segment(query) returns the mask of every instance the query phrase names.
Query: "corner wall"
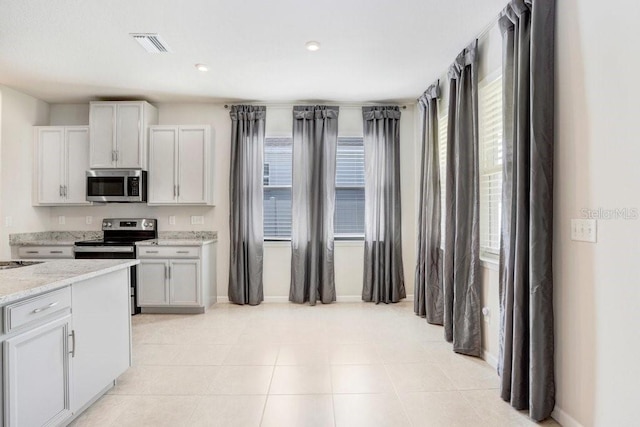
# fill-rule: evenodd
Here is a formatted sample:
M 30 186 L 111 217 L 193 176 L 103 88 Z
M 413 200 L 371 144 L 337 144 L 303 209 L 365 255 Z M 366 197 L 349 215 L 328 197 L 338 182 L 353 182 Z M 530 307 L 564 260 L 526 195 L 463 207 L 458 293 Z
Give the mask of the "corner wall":
M 0 112 L 0 160 L 2 164 L 0 168 L 0 218 L 2 226 L 0 226 L 0 259 L 10 259 L 11 255 L 7 237 L 11 233 L 43 231 L 48 230 L 49 214 L 49 208 L 35 210 L 31 208 L 33 148 L 33 125 L 48 125 L 49 115 L 49 104 L 5 86 L 0 86 L 1 103 Z
M 566 0 L 557 2 L 556 77 L 556 122 L 554 240 L 554 269 L 556 336 L 557 419 L 566 425 L 603 426 L 637 425 L 640 336 L 640 288 L 637 257 L 640 252 L 640 221 L 637 217 L 600 219 L 597 224 L 597 244 L 570 241 L 570 219 L 582 217 L 589 210 L 595 213 L 612 210 L 640 208 L 640 169 L 639 116 L 640 82 L 638 75 L 640 64 L 634 33 L 640 13 L 640 4 L 621 0 L 607 2 Z

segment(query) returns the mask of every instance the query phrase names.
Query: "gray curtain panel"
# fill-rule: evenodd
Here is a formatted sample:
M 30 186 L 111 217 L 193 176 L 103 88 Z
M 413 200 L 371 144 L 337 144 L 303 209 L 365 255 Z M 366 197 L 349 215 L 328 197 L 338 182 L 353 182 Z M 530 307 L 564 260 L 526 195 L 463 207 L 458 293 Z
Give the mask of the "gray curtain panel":
M 402 257 L 400 173 L 400 144 L 399 129 L 401 112 L 397 106 L 383 106 L 379 107 L 363 107 L 365 164 L 365 238 L 363 300 L 369 302 L 396 302 L 406 297 Z
M 502 224 L 500 260 L 500 349 L 498 371 L 501 377 L 501 396 L 518 410 L 528 409 L 531 418 L 538 421 L 549 417 L 555 405 L 553 287 L 552 277 L 554 110 L 554 25 L 555 5 L 553 0 L 511 1 L 502 14 L 499 21 L 503 37 L 504 129 L 503 151 Z
M 256 305 L 263 301 L 263 153 L 266 110 L 264 106 L 235 105 L 229 110 L 232 124 L 230 178 L 230 247 L 229 300 L 234 303 Z
M 440 175 L 438 141 L 438 115 L 437 100 L 440 95 L 439 82 L 430 86 L 418 100 L 421 114 L 421 128 L 422 150 L 420 184 L 420 196 L 418 216 L 417 259 L 415 275 L 414 310 L 418 315 L 425 317 L 428 323 L 443 325 L 443 318 L 442 267 L 440 254 L 441 232 L 441 214 Z
M 482 355 L 481 340 L 481 287 L 479 247 L 479 171 L 478 112 L 477 41 L 463 50 L 449 70 L 449 104 L 447 150 L 445 216 L 445 240 L 443 269 L 444 319 L 445 338 L 452 343 L 454 352 L 475 356 Z
M 298 303 L 308 302 L 313 306 L 318 300 L 324 303 L 329 303 L 336 300 L 334 269 L 334 226 L 336 158 L 339 108 L 331 106 L 295 106 L 293 110 L 293 167 L 292 190 L 292 247 L 290 301 Z

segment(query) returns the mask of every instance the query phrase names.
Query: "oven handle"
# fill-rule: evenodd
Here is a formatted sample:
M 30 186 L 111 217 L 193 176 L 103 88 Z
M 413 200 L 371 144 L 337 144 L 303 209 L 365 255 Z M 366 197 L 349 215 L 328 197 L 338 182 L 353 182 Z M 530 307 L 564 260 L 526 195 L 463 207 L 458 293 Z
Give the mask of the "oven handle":
M 134 247 L 112 246 L 75 246 L 73 250 L 77 253 L 134 253 Z

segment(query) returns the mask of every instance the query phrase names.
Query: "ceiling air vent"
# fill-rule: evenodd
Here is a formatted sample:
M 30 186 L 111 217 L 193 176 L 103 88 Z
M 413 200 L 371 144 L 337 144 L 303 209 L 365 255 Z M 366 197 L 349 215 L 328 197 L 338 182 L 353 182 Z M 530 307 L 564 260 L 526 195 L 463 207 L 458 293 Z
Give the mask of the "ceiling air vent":
M 133 33 L 129 34 L 149 53 L 170 53 L 171 50 L 166 43 L 157 33 Z

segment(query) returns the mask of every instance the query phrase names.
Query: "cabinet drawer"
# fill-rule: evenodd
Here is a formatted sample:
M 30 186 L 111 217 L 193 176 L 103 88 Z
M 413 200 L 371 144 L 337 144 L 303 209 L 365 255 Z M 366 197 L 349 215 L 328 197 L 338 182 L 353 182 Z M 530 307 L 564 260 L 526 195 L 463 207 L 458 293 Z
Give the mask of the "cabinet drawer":
M 49 293 L 15 303 L 6 306 L 4 314 L 5 318 L 5 332 L 8 333 L 25 325 L 32 323 L 56 313 L 70 310 L 71 304 L 71 291 L 69 286 Z
M 138 258 L 200 258 L 200 247 L 180 247 L 158 246 L 143 246 L 138 248 Z
M 18 248 L 18 256 L 21 258 L 44 258 L 53 259 L 57 258 L 66 259 L 73 259 L 74 255 L 73 246 L 23 246 Z

